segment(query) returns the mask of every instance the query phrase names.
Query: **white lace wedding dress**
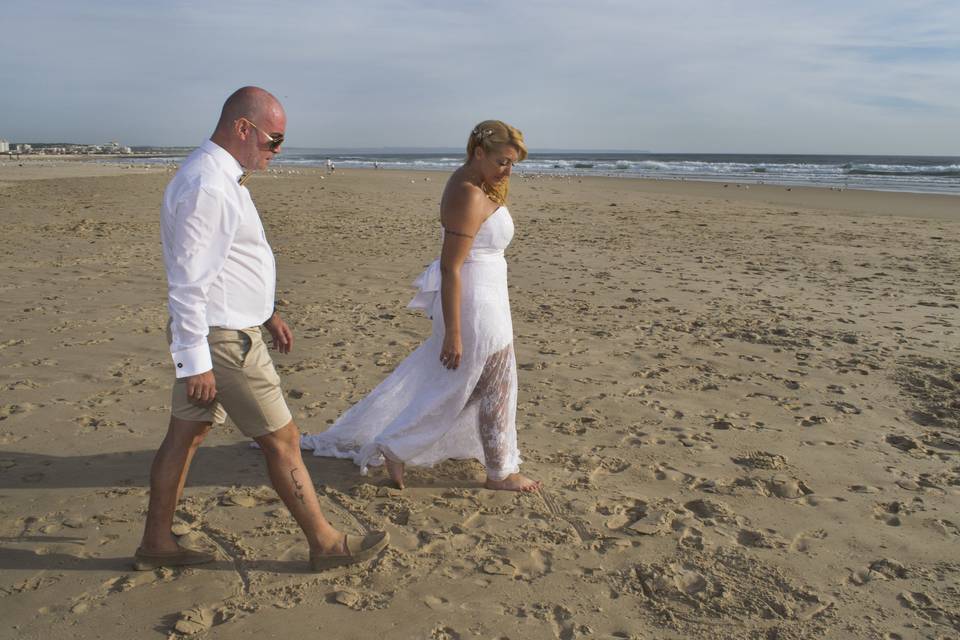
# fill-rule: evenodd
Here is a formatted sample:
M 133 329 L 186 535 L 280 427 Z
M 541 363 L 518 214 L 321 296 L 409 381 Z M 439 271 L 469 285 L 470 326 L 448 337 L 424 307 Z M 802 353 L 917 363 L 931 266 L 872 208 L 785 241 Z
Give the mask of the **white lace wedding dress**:
M 432 319 L 432 334 L 366 397 L 343 414 L 326 432 L 301 436 L 301 448 L 314 451 L 313 455 L 352 458 L 365 474 L 368 466 L 382 465 L 384 457 L 413 466 L 431 466 L 443 460 L 474 458 L 484 463 L 489 480 L 501 480 L 519 471 L 520 460 L 516 438 L 517 377 L 504 250 L 513 238 L 514 226 L 507 207 L 501 206 L 483 222 L 475 237 L 471 250 L 461 269 L 461 328 L 463 352 L 460 367 L 448 371 L 439 361 L 444 332 L 440 288 L 441 278 L 439 260 L 434 261 L 413 283 L 421 289 L 407 307 L 423 309 Z

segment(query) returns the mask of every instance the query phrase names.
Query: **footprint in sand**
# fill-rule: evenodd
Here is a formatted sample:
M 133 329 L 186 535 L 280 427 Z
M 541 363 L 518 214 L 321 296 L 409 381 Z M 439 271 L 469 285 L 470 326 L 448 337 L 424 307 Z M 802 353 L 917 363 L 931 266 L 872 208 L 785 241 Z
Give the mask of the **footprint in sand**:
M 450 601 L 442 597 L 427 595 L 421 601 L 429 608 L 433 610 L 447 610 L 451 608 Z
M 620 445 L 625 445 L 633 447 L 645 446 L 662 445 L 666 444 L 667 441 L 661 438 L 653 436 L 647 432 L 641 431 L 636 431 L 624 436 L 620 441 Z
M 881 559 L 872 562 L 865 568 L 853 572 L 849 578 L 850 582 L 858 586 L 862 586 L 868 582 L 875 580 L 893 580 L 909 578 L 912 574 L 907 568 L 896 560 L 886 559 Z
M 462 636 L 452 627 L 444 625 L 439 625 L 431 629 L 430 640 L 461 640 Z
M 562 640 L 571 640 L 578 635 L 578 630 L 575 626 L 573 619 L 573 612 L 566 607 L 559 604 L 553 605 L 536 603 L 534 606 L 535 610 L 532 614 L 539 619 L 549 620 L 555 638 Z
M 946 604 L 941 602 L 932 592 L 915 592 L 905 591 L 898 595 L 898 600 L 906 607 L 916 612 L 919 616 L 937 624 L 949 627 L 955 630 L 960 630 L 960 616 L 954 603 L 955 595 L 949 592 L 942 594 L 943 599 L 947 600 Z
M 679 471 L 667 465 L 657 465 L 654 469 L 654 477 L 658 480 L 667 480 L 680 483 L 688 483 L 691 481 L 696 479 L 695 476 Z
M 960 452 L 960 439 L 951 436 L 941 432 L 935 431 L 929 431 L 922 434 L 920 439 L 926 446 L 951 452 Z
M 501 575 L 511 577 L 517 574 L 517 567 L 513 565 L 509 558 L 499 557 L 494 557 L 482 561 L 479 567 L 482 572 L 489 575 Z
M 899 527 L 902 522 L 900 516 L 907 514 L 906 505 L 900 502 L 880 503 L 873 509 L 874 518 L 890 526 Z
M 586 416 L 575 418 L 570 421 L 562 423 L 558 422 L 548 422 L 547 425 L 554 433 L 558 433 L 566 435 L 581 435 L 585 434 L 590 426 L 597 421 L 595 418 Z
M 202 606 L 197 606 L 180 612 L 174 625 L 174 631 L 185 636 L 190 636 L 200 634 L 209 630 L 217 623 L 216 618 L 216 613 L 210 608 Z
M 782 475 L 776 475 L 767 482 L 767 487 L 770 493 L 778 498 L 787 499 L 796 499 L 804 497 L 814 493 L 804 482 L 790 476 Z
M 732 458 L 733 462 L 741 466 L 756 469 L 781 470 L 787 467 L 787 458 L 781 455 L 759 450 L 734 458 Z
M 20 404 L 12 404 L 0 405 L 0 421 L 4 420 L 11 416 L 21 414 L 25 414 L 43 406 L 30 403 L 24 403 Z
M 853 485 L 848 488 L 848 490 L 855 493 L 872 494 L 878 493 L 882 492 L 882 488 L 870 485 Z
M 645 535 L 663 535 L 669 533 L 675 517 L 679 514 L 668 506 L 650 508 L 640 517 L 625 526 L 625 530 L 636 534 Z
M 601 497 L 592 504 L 589 509 L 606 517 L 605 527 L 612 530 L 616 530 L 621 528 L 643 513 L 647 508 L 647 504 L 644 500 L 611 498 Z
M 9 391 L 26 390 L 32 390 L 41 388 L 41 385 L 29 379 L 23 379 L 7 384 L 5 388 Z
M 960 526 L 949 520 L 943 519 L 932 519 L 925 522 L 925 524 L 945 535 L 955 537 L 960 537 Z
M 737 541 L 741 546 L 753 548 L 764 548 L 768 549 L 783 548 L 788 544 L 777 535 L 775 530 L 768 529 L 762 530 L 745 528 L 738 531 L 737 536 Z
M 694 514 L 696 518 L 705 524 L 711 526 L 717 523 L 736 524 L 738 520 L 736 513 L 726 504 L 716 500 L 704 498 L 687 502 L 683 505 L 686 509 Z
M 810 551 L 814 544 L 813 540 L 820 540 L 824 539 L 829 535 L 823 529 L 799 533 L 794 537 L 789 546 L 789 551 L 804 553 Z
M 702 530 L 693 525 L 693 518 L 675 520 L 671 525 L 679 548 L 691 549 L 701 551 L 705 549 L 704 534 Z
M 718 445 L 714 444 L 714 440 L 709 434 L 696 432 L 691 433 L 685 430 L 681 430 L 676 437 L 678 441 L 682 446 L 699 450 L 717 449 Z
M 553 572 L 553 554 L 549 551 L 536 548 L 528 552 L 519 551 L 511 552 L 509 560 L 512 566 L 516 568 L 516 578 L 530 582 Z
M 0 597 L 12 594 L 39 591 L 58 583 L 64 576 L 64 574 L 52 574 L 32 577 L 7 587 L 0 587 Z
M 0 341 L 0 350 L 6 349 L 6 348 L 14 346 L 18 346 L 28 344 L 28 342 L 22 339 L 10 339 L 12 340 Z
M 862 411 L 859 407 L 847 402 L 834 401 L 825 403 L 826 406 L 833 408 L 840 413 L 850 415 L 858 415 L 862 413 Z
M 126 426 L 125 422 L 110 420 L 105 418 L 88 416 L 84 415 L 74 419 L 74 422 L 77 423 L 81 430 L 86 431 L 95 431 L 108 430 Z

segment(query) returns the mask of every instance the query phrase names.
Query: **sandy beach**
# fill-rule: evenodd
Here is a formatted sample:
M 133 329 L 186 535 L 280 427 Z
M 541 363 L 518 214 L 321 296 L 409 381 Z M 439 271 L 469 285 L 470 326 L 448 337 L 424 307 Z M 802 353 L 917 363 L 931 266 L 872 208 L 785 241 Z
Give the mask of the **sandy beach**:
M 482 639 L 881 638 L 886 640 L 960 637 L 960 240 L 960 199 L 950 196 L 597 178 L 514 177 L 509 205 L 518 229 L 508 254 L 520 389 L 518 423 L 524 473 L 544 481 L 543 493 L 522 496 L 482 489 L 483 467 L 469 460 L 408 472 L 408 489 L 398 492 L 344 460 L 307 458 L 327 516 L 347 531 L 386 527 L 394 541 L 388 553 L 361 569 L 309 574 L 300 531 L 270 488 L 261 455 L 229 424 L 211 434 L 194 463 L 175 528 L 185 545 L 216 551 L 219 561 L 204 568 L 134 573 L 130 561 L 143 529 L 150 462 L 167 426 L 173 372 L 165 340 L 166 292 L 159 238 L 159 205 L 170 170 L 63 161 L 8 163 L 0 165 L 0 214 L 3 218 L 0 350 L 0 638 L 276 637 Z M 293 354 L 274 356 L 295 421 L 306 432 L 321 431 L 383 378 L 429 331 L 429 321 L 406 308 L 413 280 L 438 251 L 438 204 L 443 172 L 281 170 L 256 176 L 248 184 L 278 259 L 278 306 L 296 333 Z

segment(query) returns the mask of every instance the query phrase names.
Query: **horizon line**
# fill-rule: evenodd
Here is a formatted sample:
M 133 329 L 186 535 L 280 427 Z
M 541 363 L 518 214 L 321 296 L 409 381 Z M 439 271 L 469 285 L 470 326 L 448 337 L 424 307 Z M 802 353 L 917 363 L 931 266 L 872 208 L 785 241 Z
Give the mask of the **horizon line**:
M 784 151 L 778 152 L 761 152 L 739 151 L 729 152 L 707 151 L 669 151 L 641 149 L 569 148 L 546 148 L 528 151 L 532 155 L 572 153 L 576 154 L 591 153 L 614 154 L 659 155 L 706 155 L 729 156 L 836 156 L 960 158 L 960 154 L 955 155 L 930 153 L 871 153 L 831 152 L 825 153 Z M 466 153 L 462 147 L 375 146 L 333 146 L 329 147 L 317 146 L 290 146 L 285 148 L 290 151 L 307 151 L 323 153 L 415 153 L 434 154 L 438 153 L 460 155 Z M 158 145 L 121 143 L 135 151 L 154 150 L 194 150 L 198 145 Z M 6 140 L 10 145 L 21 144 L 28 144 L 35 147 L 84 146 L 98 146 L 98 143 L 58 142 L 15 142 Z

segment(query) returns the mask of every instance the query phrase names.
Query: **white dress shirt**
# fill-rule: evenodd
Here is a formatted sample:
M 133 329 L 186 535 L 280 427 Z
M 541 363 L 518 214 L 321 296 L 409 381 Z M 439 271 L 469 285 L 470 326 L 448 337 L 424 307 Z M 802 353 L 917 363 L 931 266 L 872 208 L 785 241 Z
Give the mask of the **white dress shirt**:
M 212 370 L 212 360 L 207 342 L 208 326 L 238 329 L 258 326 L 271 317 L 274 306 L 276 272 L 274 255 L 267 241 L 261 221 L 247 188 L 237 183 L 243 169 L 232 154 L 208 139 L 187 158 L 165 190 L 161 212 L 161 235 L 165 268 L 168 281 L 168 306 L 171 319 L 172 343 L 170 347 L 178 379 Z

